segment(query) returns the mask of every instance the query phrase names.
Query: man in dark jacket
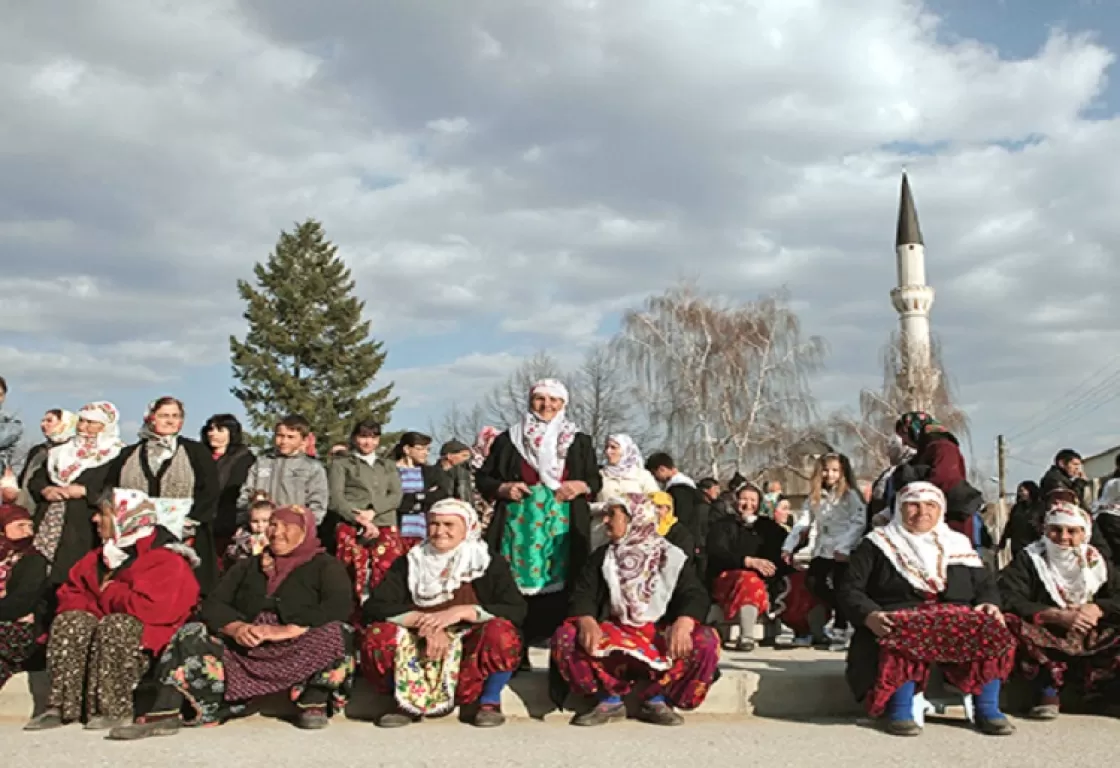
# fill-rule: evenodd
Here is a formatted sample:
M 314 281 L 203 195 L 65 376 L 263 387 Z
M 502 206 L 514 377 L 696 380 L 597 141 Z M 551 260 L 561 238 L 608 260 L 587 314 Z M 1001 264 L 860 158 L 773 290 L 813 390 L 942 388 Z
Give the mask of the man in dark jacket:
M 671 456 L 664 452 L 658 452 L 651 455 L 646 463 L 646 468 L 663 488 L 673 499 L 675 516 L 692 536 L 697 548 L 696 560 L 700 573 L 705 573 L 707 566 L 706 546 L 711 510 L 707 495 L 698 489 L 695 482 L 688 476 L 678 470 Z
M 1081 455 L 1072 449 L 1063 449 L 1055 455 L 1053 464 L 1040 481 L 1041 491 L 1044 498 L 1056 489 L 1065 489 L 1073 492 L 1076 496 L 1078 504 L 1088 511 L 1090 510 L 1088 489 L 1089 484 L 1084 474 Z
M 453 438 L 442 445 L 438 461 L 432 470 L 432 475 L 441 491 L 448 496 L 461 500 L 470 502 L 472 498 L 473 481 L 469 463 L 471 454 L 469 446 Z

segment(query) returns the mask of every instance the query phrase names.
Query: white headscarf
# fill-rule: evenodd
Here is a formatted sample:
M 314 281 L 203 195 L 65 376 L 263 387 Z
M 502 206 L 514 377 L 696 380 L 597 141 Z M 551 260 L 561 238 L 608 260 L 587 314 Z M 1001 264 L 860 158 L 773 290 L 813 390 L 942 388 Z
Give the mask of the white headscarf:
M 138 433 L 139 440 L 146 442 L 146 453 L 150 471 L 156 472 L 175 454 L 179 447 L 179 432 L 168 435 L 158 435 L 152 427 L 153 415 L 158 408 L 171 403 L 165 401 L 161 403 L 162 398 L 149 403 L 146 409 L 143 425 Z M 181 409 L 179 402 L 175 401 L 175 405 Z
M 894 512 L 890 523 L 868 534 L 868 538 L 880 549 L 897 572 L 922 593 L 939 593 L 947 589 L 947 567 L 954 565 L 982 568 L 983 564 L 968 537 L 952 530 L 945 522 L 946 500 L 943 492 L 933 484 L 926 482 L 915 482 L 907 485 L 896 494 Z M 923 534 L 913 533 L 904 526 L 902 510 L 905 504 L 924 501 L 935 501 L 940 509 L 940 519 L 931 530 Z
M 645 494 L 628 494 L 627 499 L 615 497 L 606 500 L 604 507 L 622 506 L 628 512 L 630 522 L 624 537 L 608 545 L 602 568 L 602 574 L 609 589 L 612 617 L 627 626 L 638 627 L 660 620 L 664 615 L 672 598 L 681 571 L 687 561 L 687 554 L 658 534 L 658 515 L 653 501 Z
M 602 469 L 603 476 L 622 479 L 633 477 L 643 468 L 641 452 L 633 438 L 626 434 L 621 433 L 608 435 L 607 442 L 617 444 L 620 449 L 620 457 L 617 464 L 605 464 Z
M 63 409 L 59 409 L 61 414 L 59 418 L 58 424 L 53 432 L 44 435 L 53 446 L 62 444 L 72 439 L 76 434 L 76 430 L 78 419 L 78 415 L 67 410 Z
M 554 491 L 560 489 L 567 453 L 579 429 L 566 417 L 566 407 L 569 401 L 568 389 L 556 379 L 545 379 L 535 384 L 530 390 L 529 399 L 539 393 L 562 399 L 566 405 L 547 423 L 528 408 L 520 423 L 510 428 L 510 438 L 524 460 L 537 471 L 542 484 Z
M 1093 506 L 1092 512 L 1094 519 L 1103 514 L 1120 515 L 1120 479 L 1111 479 L 1105 485 L 1100 497 Z
M 1104 559 L 1096 549 L 1088 544 L 1091 535 L 1092 525 L 1088 515 L 1080 508 L 1072 504 L 1061 502 L 1052 506 L 1045 516 L 1044 527 L 1055 525 L 1082 528 L 1085 532 L 1084 542 L 1079 547 L 1064 547 L 1052 541 L 1045 535 L 1025 549 L 1048 593 L 1060 608 L 1076 607 L 1086 604 L 1108 580 L 1108 570 Z
M 488 546 L 481 540 L 482 530 L 477 514 L 472 504 L 456 499 L 445 499 L 434 503 L 428 512 L 428 516 L 449 515 L 460 517 L 466 526 L 466 537 L 458 546 L 448 552 L 439 552 L 427 540 L 407 553 L 409 569 L 408 585 L 414 603 L 417 607 L 426 608 L 437 606 L 449 601 L 459 587 L 482 576 L 490 566 L 491 558 Z
M 86 470 L 101 466 L 116 458 L 123 446 L 119 436 L 119 412 L 112 403 L 101 401 L 87 404 L 78 413 L 78 419 L 105 424 L 104 429 L 95 437 L 76 436 L 72 439 L 50 449 L 47 460 L 48 474 L 53 484 L 68 485 Z

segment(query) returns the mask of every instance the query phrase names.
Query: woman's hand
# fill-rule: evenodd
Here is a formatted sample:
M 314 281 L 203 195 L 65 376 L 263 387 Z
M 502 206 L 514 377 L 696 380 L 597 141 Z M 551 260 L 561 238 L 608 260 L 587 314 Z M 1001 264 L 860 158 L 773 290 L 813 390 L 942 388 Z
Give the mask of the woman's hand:
M 771 561 L 761 558 L 746 557 L 743 562 L 745 568 L 756 571 L 761 575 L 766 578 L 773 576 L 776 572 L 776 567 Z
M 793 558 L 794 556 L 793 552 L 787 551 L 782 551 L 781 558 L 784 564 L 788 565 L 792 565 Z
M 55 502 L 62 501 L 68 498 L 64 489 L 57 486 L 48 486 L 41 492 L 44 499 L 50 502 Z
M 1087 604 L 1073 610 L 1074 616 L 1070 627 L 1072 631 L 1082 634 L 1086 634 L 1096 628 L 1103 615 L 1103 611 L 1096 604 Z
M 834 550 L 833 555 L 834 562 L 845 563 L 849 561 L 849 557 L 848 553 L 845 553 L 838 550 Z
M 894 624 L 890 614 L 883 611 L 877 611 L 868 615 L 865 621 L 866 627 L 878 638 L 882 638 L 889 634 L 894 628 Z
M 587 616 L 581 616 L 577 621 L 579 643 L 586 652 L 591 656 L 597 649 L 602 639 L 603 633 L 599 624 L 593 617 Z
M 368 539 L 373 539 L 377 537 L 379 533 L 379 529 L 374 523 L 375 512 L 371 509 L 369 510 L 360 510 L 355 513 L 355 520 L 356 526 L 364 537 Z
M 260 628 L 245 622 L 238 621 L 228 624 L 222 628 L 222 633 L 236 642 L 243 647 L 248 648 L 257 648 L 264 640 Z
M 1039 613 L 1037 617 L 1042 624 L 1058 628 L 1066 631 L 1070 631 L 1079 614 L 1078 608 L 1069 609 L 1049 608 Z
M 692 634 L 696 622 L 690 617 L 682 616 L 673 623 L 668 633 L 668 653 L 671 658 L 678 660 L 686 658 L 693 650 Z
M 589 494 L 589 487 L 582 481 L 566 481 L 561 484 L 560 488 L 556 493 L 556 499 L 559 501 L 569 501 L 579 496 Z
M 66 497 L 70 499 L 78 499 L 86 497 L 87 493 L 86 486 L 74 484 L 76 485 L 69 485 L 62 489 Z
M 450 637 L 445 630 L 422 635 L 424 642 L 424 656 L 428 659 L 433 661 L 443 659 L 447 654 L 450 647 Z
M 499 485 L 498 494 L 500 498 L 512 501 L 520 501 L 531 493 L 529 486 L 522 482 L 510 482 Z
M 463 605 L 451 607 L 441 611 L 419 615 L 414 624 L 415 628 L 422 633 L 438 632 L 460 623 L 476 621 L 477 617 L 477 610 L 474 606 Z
M 1004 624 L 1005 620 L 999 607 L 995 605 L 986 603 L 975 606 L 974 610 L 991 617 L 995 619 L 1002 624 Z

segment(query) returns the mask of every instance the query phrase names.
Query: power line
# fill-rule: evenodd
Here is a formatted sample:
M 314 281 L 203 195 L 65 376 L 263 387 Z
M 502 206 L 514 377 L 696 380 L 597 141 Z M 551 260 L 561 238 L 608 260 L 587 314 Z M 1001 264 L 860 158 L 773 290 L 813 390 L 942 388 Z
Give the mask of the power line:
M 1120 360 L 1120 354 L 1118 356 L 1084 380 L 1073 390 L 1073 398 L 1067 401 L 1062 408 L 1048 411 L 1046 407 L 1040 412 L 1043 416 L 1040 421 L 1032 417 L 1035 423 L 1031 424 L 1008 437 L 1008 440 L 1022 438 L 1048 426 L 1054 426 L 1069 422 L 1067 417 L 1088 404 L 1098 407 L 1104 403 L 1092 403 L 1093 399 L 1109 391 L 1113 385 L 1120 383 L 1120 370 L 1115 371 L 1078 394 L 1080 390 L 1108 369 L 1116 360 Z

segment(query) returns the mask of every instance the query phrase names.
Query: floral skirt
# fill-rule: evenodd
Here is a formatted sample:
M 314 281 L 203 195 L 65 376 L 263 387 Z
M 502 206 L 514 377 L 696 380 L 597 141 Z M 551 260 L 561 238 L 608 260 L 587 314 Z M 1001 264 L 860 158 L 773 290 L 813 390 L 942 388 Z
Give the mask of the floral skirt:
M 30 622 L 9 621 L 0 623 L 0 688 L 1 690 L 11 677 L 23 670 L 23 666 L 28 661 L 38 648 L 37 635 L 34 623 Z
M 370 625 L 365 632 L 362 643 L 362 673 L 375 690 L 384 695 L 393 694 L 399 709 L 410 714 L 434 716 L 448 712 L 456 706 L 474 703 L 481 695 L 485 681 L 491 674 L 515 671 L 520 658 L 521 642 L 517 628 L 508 620 L 496 618 L 454 631 L 451 648 L 444 659 L 432 661 L 424 658 L 420 648 L 421 642 L 415 632 L 391 623 L 381 622 Z
M 890 613 L 894 626 L 889 635 L 879 639 L 878 671 L 875 684 L 865 701 L 869 714 L 876 717 L 882 714 L 888 701 L 898 688 L 908 682 L 915 682 L 918 691 L 924 691 L 932 664 L 937 664 L 947 682 L 967 694 L 979 694 L 984 686 L 994 680 L 1005 680 L 1010 674 L 1014 664 L 1015 638 L 1003 623 L 968 606 L 931 604 L 914 609 Z
M 1115 682 L 1120 675 L 1120 633 L 1114 628 L 1105 628 L 1082 635 L 1077 634 L 1057 635 L 1045 626 L 1024 621 L 1017 616 L 1007 616 L 1008 626 L 1018 641 L 1017 667 L 1025 678 L 1032 680 L 1044 675 L 1044 684 L 1060 689 L 1070 682 L 1070 668 L 1078 679 L 1071 681 L 1080 687 L 1084 693 L 1093 694 Z
M 544 485 L 533 485 L 529 496 L 519 502 L 507 502 L 505 531 L 501 538 L 501 553 L 510 564 L 516 582 L 522 594 L 530 596 L 562 591 L 567 583 L 570 559 L 570 542 L 571 536 L 570 503 L 557 500 L 553 491 Z
M 630 637 L 632 647 L 613 647 L 609 651 L 602 643 L 594 655 L 587 653 L 579 642 L 577 622 L 569 619 L 556 632 L 551 641 L 551 663 L 569 687 L 579 695 L 599 697 L 628 695 L 635 683 L 649 682 L 642 695 L 647 699 L 663 694 L 675 707 L 688 710 L 697 708 L 703 701 L 717 675 L 720 652 L 720 637 L 713 628 L 696 624 L 692 632 L 693 649 L 687 658 L 673 660 L 667 656 L 666 630 L 644 631 Z M 614 638 L 603 642 L 615 646 L 621 636 L 616 625 L 604 622 L 601 626 L 605 634 Z M 645 655 L 652 655 L 668 664 L 653 665 L 645 660 Z
M 244 649 L 229 640 L 212 635 L 203 623 L 188 623 L 175 635 L 159 661 L 159 680 L 182 694 L 194 711 L 187 724 L 208 725 L 222 721 L 226 716 L 242 714 L 252 698 L 288 689 L 292 702 L 325 707 L 334 712 L 343 710 L 351 692 L 355 665 L 352 651 L 353 629 L 338 621 L 310 630 L 299 638 L 278 643 L 266 643 L 255 649 Z
M 735 621 L 742 608 L 749 605 L 755 607 L 761 616 L 767 614 L 770 608 L 767 585 L 761 575 L 752 570 L 737 569 L 725 571 L 717 577 L 713 586 L 712 599 L 720 608 L 726 621 Z
M 371 543 L 362 543 L 355 528 L 347 523 L 340 523 L 336 529 L 336 556 L 346 566 L 351 578 L 358 607 L 354 618 L 360 620 L 360 606 L 369 595 L 381 582 L 394 562 L 412 547 L 407 547 L 396 526 L 379 527 L 377 538 Z

